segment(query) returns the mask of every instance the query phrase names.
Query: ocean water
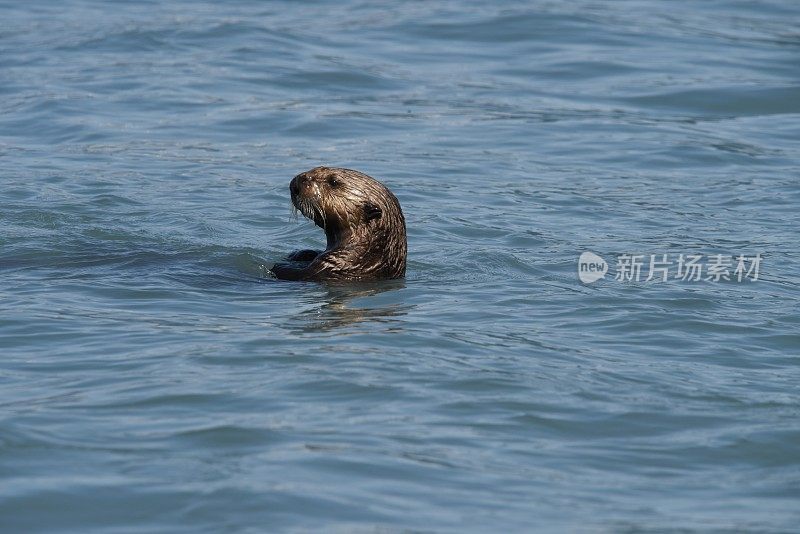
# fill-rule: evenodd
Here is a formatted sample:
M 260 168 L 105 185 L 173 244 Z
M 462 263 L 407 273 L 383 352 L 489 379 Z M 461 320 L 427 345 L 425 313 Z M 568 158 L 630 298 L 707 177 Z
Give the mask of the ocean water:
M 793 532 L 800 522 L 800 4 L 787 0 L 501 2 L 45 1 L 0 3 L 0 532 L 96 532 Z M 403 205 L 409 232 L 409 271 L 403 281 L 335 286 L 274 280 L 267 268 L 294 249 L 324 246 L 323 231 L 290 210 L 288 181 L 317 164 L 359 169 L 388 184 Z M 607 275 L 593 283 L 580 282 L 578 257 L 589 250 L 606 261 Z M 696 255 L 702 279 L 682 279 L 680 262 Z M 639 274 L 625 269 L 630 258 L 643 264 Z M 751 272 L 738 281 L 738 256 Z

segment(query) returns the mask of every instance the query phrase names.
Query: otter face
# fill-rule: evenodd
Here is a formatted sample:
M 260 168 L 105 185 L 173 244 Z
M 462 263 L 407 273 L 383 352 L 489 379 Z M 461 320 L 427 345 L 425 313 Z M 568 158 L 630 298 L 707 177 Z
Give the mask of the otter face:
M 294 177 L 289 185 L 293 206 L 305 216 L 324 229 L 339 233 L 348 230 L 353 231 L 362 225 L 382 219 L 385 213 L 402 217 L 398 201 L 387 188 L 367 175 L 354 170 L 324 167 L 317 167 Z

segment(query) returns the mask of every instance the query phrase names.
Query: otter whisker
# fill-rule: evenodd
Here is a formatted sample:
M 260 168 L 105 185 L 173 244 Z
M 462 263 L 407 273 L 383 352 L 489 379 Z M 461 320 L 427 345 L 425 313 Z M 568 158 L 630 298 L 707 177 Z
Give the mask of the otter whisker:
M 316 209 L 318 215 L 321 220 L 322 224 L 322 228 L 327 231 L 327 220 L 326 215 L 323 209 L 318 205 Z
M 300 199 L 299 202 L 299 210 L 304 216 L 308 218 L 309 216 L 309 211 L 306 199 Z

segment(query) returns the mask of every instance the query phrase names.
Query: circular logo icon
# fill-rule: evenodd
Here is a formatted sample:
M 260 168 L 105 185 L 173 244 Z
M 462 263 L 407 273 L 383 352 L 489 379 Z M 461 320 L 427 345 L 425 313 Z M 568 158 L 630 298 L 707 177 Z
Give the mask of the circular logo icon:
M 578 277 L 582 283 L 589 284 L 603 278 L 608 271 L 608 264 L 601 256 L 587 250 L 580 255 L 578 265 Z

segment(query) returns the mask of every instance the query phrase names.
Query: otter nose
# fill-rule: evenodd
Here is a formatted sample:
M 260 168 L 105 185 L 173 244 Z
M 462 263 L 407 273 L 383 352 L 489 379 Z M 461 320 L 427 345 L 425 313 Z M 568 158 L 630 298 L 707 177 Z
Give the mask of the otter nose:
M 308 179 L 305 173 L 295 176 L 290 182 L 290 192 L 293 196 L 297 196 L 300 192 L 300 189 L 305 183 Z

